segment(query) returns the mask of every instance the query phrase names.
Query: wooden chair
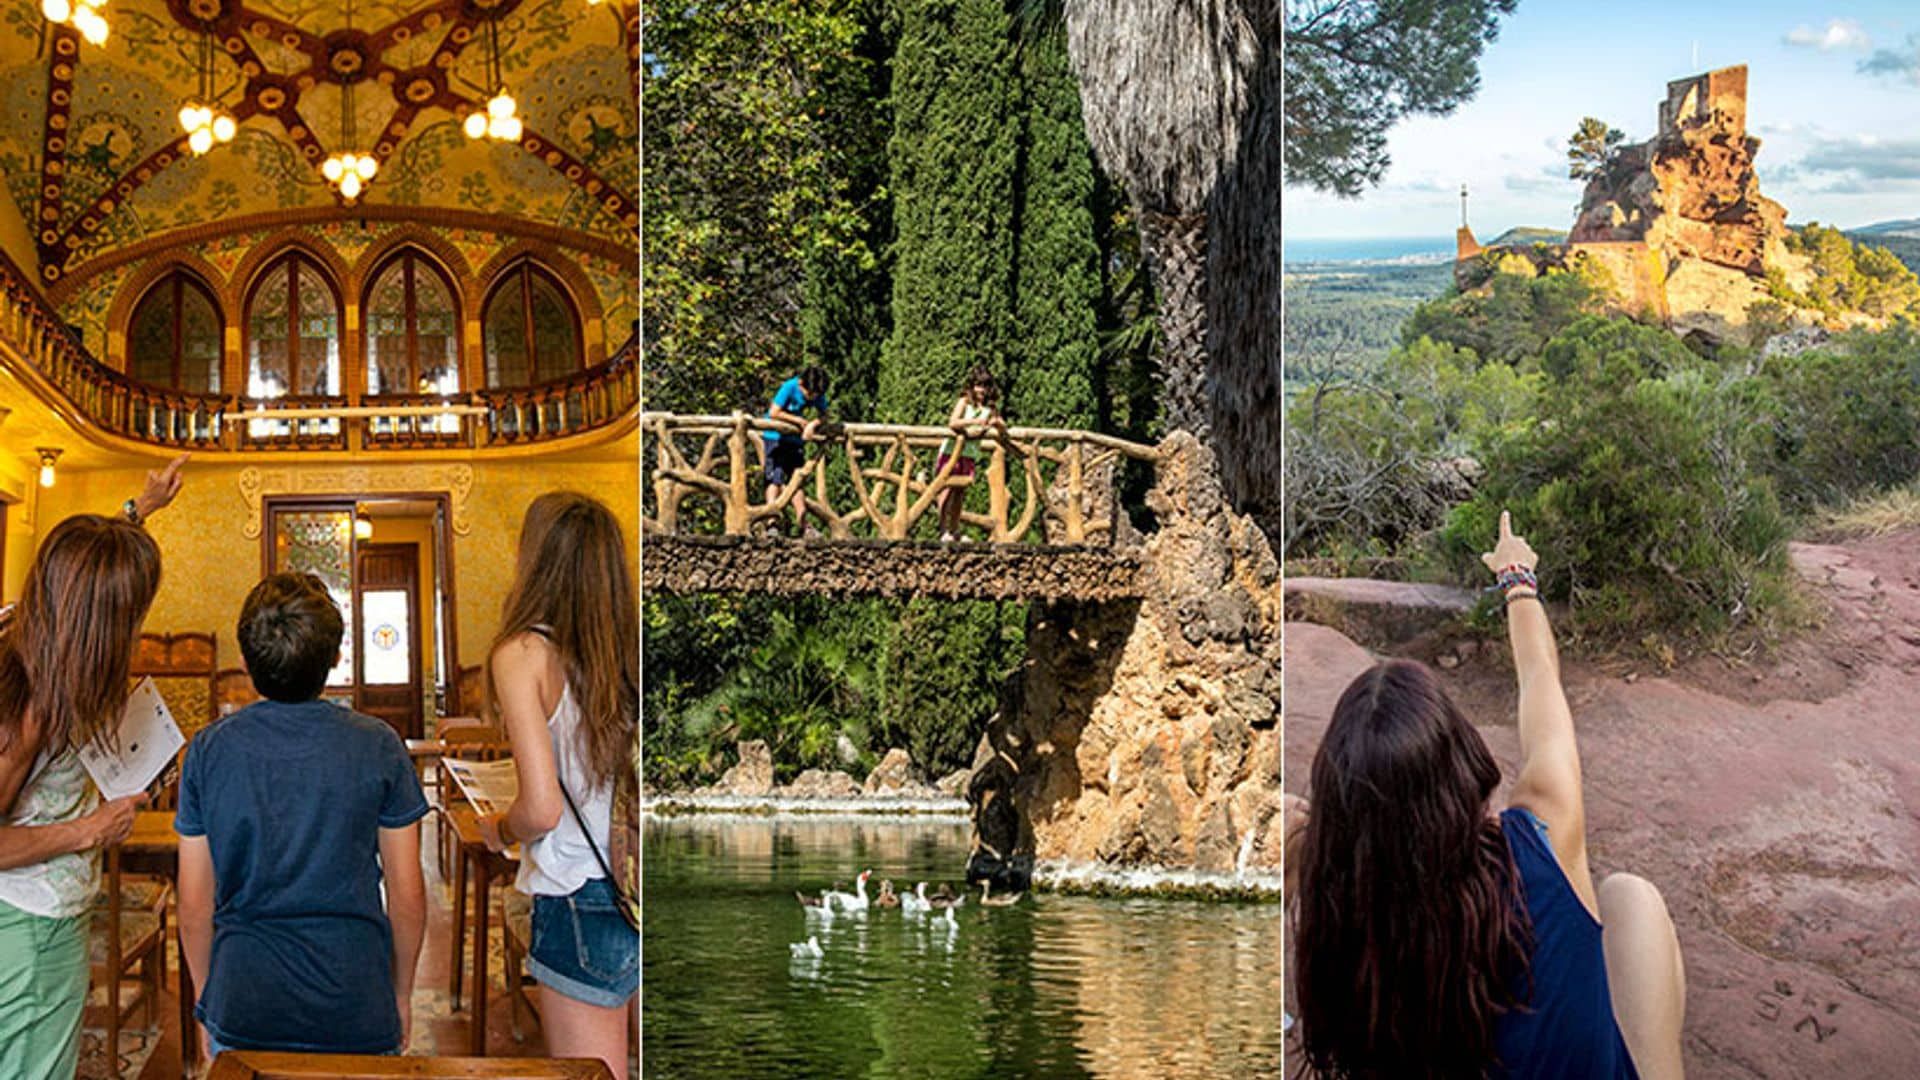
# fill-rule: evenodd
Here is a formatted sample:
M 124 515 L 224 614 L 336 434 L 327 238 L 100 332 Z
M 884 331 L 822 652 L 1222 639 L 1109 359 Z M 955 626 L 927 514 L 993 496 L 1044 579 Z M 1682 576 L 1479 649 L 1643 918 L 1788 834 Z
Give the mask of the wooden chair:
M 214 700 L 216 715 L 223 716 L 262 699 L 245 668 L 222 669 L 216 673 L 214 681 Z
M 462 714 L 487 719 L 485 684 L 485 670 L 483 666 L 476 665 L 460 668 L 457 674 L 452 708 Z
M 465 801 L 444 762 L 447 757 L 473 761 L 496 761 L 511 755 L 511 746 L 503 732 L 488 725 L 475 723 L 444 728 L 439 739 L 440 757 L 435 763 L 434 793 L 429 799 L 429 804 L 440 816 L 439 842 L 436 854 L 441 875 L 444 879 L 448 862 L 452 860 L 453 831 L 445 819 L 445 811 L 451 806 Z
M 138 641 L 131 674 L 135 682 L 144 677 L 151 677 L 183 734 L 190 740 L 193 734 L 211 722 L 217 716 L 215 691 L 217 650 L 214 634 L 199 632 L 184 632 L 173 634 L 142 633 Z
M 510 886 L 503 894 L 501 923 L 502 927 L 506 990 L 510 1003 L 509 1007 L 511 1031 L 515 1042 L 523 1042 L 525 1037 L 520 1018 L 523 1008 L 537 1026 L 541 1021 L 535 997 L 526 992 L 523 975 L 523 965 L 531 939 L 531 897 Z
M 105 1056 L 109 1075 L 119 1078 L 119 1033 L 135 1010 L 143 1010 L 145 1027 L 157 1026 L 157 1002 L 165 981 L 166 907 L 172 891 L 165 881 L 122 875 L 119 845 L 107 851 L 107 889 L 93 916 L 89 944 L 90 977 L 93 985 L 104 987 L 106 993 Z M 130 1000 L 124 997 L 123 980 L 136 978 L 137 992 Z

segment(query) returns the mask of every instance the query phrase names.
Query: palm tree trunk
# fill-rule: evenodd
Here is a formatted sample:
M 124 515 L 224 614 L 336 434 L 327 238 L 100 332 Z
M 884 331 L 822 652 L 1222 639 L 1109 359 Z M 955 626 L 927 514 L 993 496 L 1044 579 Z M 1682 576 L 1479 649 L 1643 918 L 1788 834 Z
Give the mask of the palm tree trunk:
M 1139 215 L 1143 254 L 1159 297 L 1158 320 L 1161 330 L 1160 362 L 1167 431 L 1185 429 L 1204 442 L 1210 438 L 1212 428 L 1208 386 L 1207 217 L 1204 213 L 1176 214 L 1141 209 Z

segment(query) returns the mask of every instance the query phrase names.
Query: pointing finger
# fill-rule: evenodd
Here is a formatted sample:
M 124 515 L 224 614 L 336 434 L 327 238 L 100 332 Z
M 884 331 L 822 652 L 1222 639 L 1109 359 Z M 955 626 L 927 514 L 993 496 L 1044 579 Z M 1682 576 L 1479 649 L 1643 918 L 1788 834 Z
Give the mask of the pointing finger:
M 1503 541 L 1512 537 L 1512 533 L 1510 523 L 1510 511 L 1502 510 L 1499 521 L 1499 538 Z

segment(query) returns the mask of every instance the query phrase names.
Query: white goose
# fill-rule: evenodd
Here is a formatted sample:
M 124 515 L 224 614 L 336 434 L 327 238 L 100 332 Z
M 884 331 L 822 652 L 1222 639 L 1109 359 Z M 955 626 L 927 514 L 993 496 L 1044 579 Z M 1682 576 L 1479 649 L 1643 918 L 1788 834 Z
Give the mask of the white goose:
M 791 956 L 797 959 L 802 958 L 819 958 L 824 955 L 824 951 L 818 940 L 817 936 L 810 936 L 806 942 L 789 943 Z
M 853 912 L 865 912 L 868 908 L 870 903 L 865 887 L 872 870 L 863 870 L 856 879 L 856 893 L 851 895 L 842 892 L 830 891 L 823 895 L 830 906 L 842 911 Z
M 913 892 L 901 894 L 901 907 L 903 916 L 916 917 L 926 915 L 931 909 L 931 903 L 925 895 L 926 883 L 923 881 L 918 884 Z

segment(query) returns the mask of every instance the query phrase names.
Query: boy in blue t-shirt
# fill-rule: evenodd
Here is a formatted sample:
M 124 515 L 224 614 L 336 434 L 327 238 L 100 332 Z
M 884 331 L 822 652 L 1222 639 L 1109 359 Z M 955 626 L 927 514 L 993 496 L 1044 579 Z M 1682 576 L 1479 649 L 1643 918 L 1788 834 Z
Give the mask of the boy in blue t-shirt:
M 821 367 L 811 366 L 783 383 L 776 392 L 766 414 L 768 419 L 782 420 L 802 427 L 802 433 L 797 435 L 771 431 L 764 432 L 766 499 L 769 504 L 778 501 L 784 487 L 805 463 L 805 441 L 814 438 L 828 411 L 828 376 Z M 814 531 L 806 519 L 806 501 L 803 489 L 795 492 L 792 507 L 805 536 Z M 810 420 L 801 414 L 810 409 L 815 413 Z
M 256 688 L 267 697 L 201 730 L 189 747 L 182 769 L 175 826 L 179 835 L 179 918 L 183 950 L 199 992 L 195 1014 L 206 1030 L 211 1048 L 375 1054 L 403 1051 L 410 1035 L 410 999 L 426 920 L 418 822 L 428 809 L 404 744 L 387 724 L 318 699 L 341 650 L 343 617 L 321 581 L 311 574 L 275 574 L 260 582 L 247 597 L 238 624 L 239 645 Z

